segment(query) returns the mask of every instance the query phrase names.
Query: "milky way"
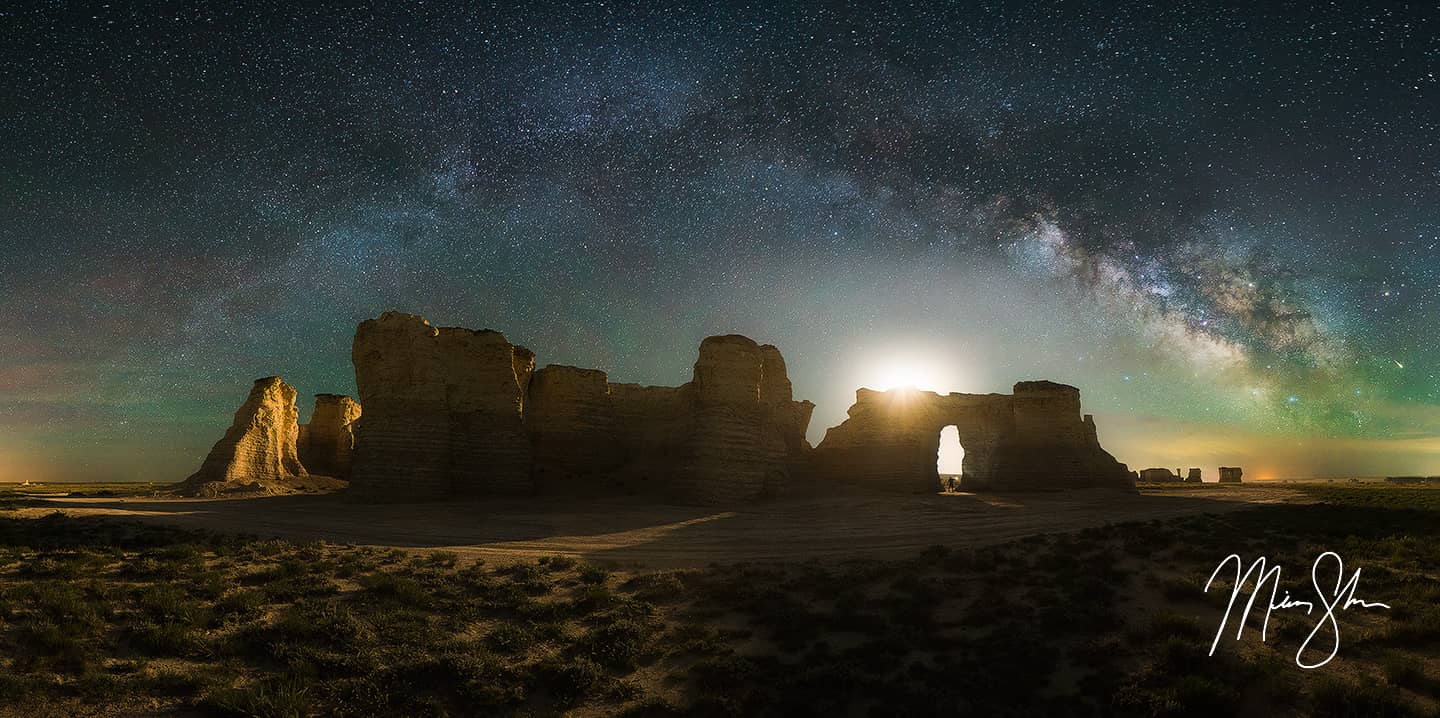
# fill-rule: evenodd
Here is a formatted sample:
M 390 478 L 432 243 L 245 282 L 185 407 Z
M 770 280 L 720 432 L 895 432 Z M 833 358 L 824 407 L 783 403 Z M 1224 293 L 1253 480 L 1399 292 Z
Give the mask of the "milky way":
M 499 328 L 549 362 L 602 367 L 616 380 L 680 384 L 704 335 L 739 332 L 782 347 L 800 395 L 818 402 L 811 440 L 840 419 L 870 365 L 902 355 L 947 366 L 955 391 L 1005 391 L 1015 379 L 1046 377 L 1079 385 L 1109 448 L 1134 467 L 1245 464 L 1261 475 L 1440 473 L 1440 147 L 1440 20 L 1426 5 L 1253 10 L 1192 5 L 1166 9 L 1028 3 L 835 9 L 780 6 L 617 4 L 294 9 L 288 2 L 178 8 L 26 4 L 1 10 L 0 116 L 0 478 L 179 478 L 197 463 L 255 377 L 279 373 L 305 393 L 354 391 L 348 344 L 355 322 L 392 308 L 423 314 L 437 324 Z

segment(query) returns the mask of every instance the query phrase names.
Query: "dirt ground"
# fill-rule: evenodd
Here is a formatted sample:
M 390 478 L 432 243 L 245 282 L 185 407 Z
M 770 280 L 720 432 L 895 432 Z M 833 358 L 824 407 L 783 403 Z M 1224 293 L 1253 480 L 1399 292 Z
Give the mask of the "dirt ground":
M 1182 491 L 1164 490 L 1127 494 L 1100 489 L 1050 493 L 1000 494 L 941 494 L 926 496 L 850 495 L 773 502 L 737 508 L 659 506 L 636 499 L 584 500 L 549 498 L 385 505 L 354 503 L 339 495 L 227 499 L 59 498 L 15 512 L 29 518 L 59 511 L 76 516 L 119 516 L 189 528 L 331 542 L 447 550 L 491 560 L 526 558 L 544 554 L 563 554 L 614 567 L 688 567 L 719 563 L 820 559 L 905 557 L 933 544 L 962 547 L 1007 541 L 1031 534 L 1066 531 L 1111 523 L 1240 510 L 1256 504 L 1304 501 L 1298 493 L 1282 487 L 1214 485 Z

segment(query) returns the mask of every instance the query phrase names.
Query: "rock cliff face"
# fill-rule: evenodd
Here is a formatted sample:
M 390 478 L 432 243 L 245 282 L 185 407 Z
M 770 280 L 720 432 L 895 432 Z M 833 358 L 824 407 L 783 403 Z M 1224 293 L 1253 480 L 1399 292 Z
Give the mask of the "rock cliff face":
M 550 365 L 536 371 L 531 379 L 524 414 L 524 422 L 531 440 L 535 479 L 540 485 L 575 483 L 587 476 L 598 477 L 613 471 L 626 461 L 625 447 L 616 437 L 616 414 L 605 372 L 568 366 Z
M 894 389 L 882 392 L 861 388 L 845 422 L 830 429 L 814 453 L 815 470 L 825 478 L 899 492 L 932 493 L 939 489 L 936 463 L 941 428 L 954 424 L 965 452 L 960 488 L 971 491 L 1095 487 L 1134 489 L 1134 476 L 1100 446 L 1092 416 L 1080 414 L 1079 390 L 1074 387 L 1046 381 L 1017 382 L 1012 395 L 939 394 L 911 389 Z
M 297 391 L 276 376 L 256 380 L 246 400 L 236 412 L 231 426 L 210 451 L 199 470 L 186 479 L 180 487 L 181 492 L 193 495 L 213 495 L 244 487 L 265 490 L 292 483 L 305 477 L 307 473 L 297 455 L 298 430 L 296 401 Z
M 736 335 L 709 338 L 702 342 L 692 381 L 678 388 L 609 383 L 604 371 L 552 365 L 534 371 L 534 355 L 495 332 L 434 328 L 418 316 L 389 313 L 359 326 L 352 353 L 364 416 L 359 423 L 351 479 L 356 494 L 395 499 L 427 499 L 529 491 L 579 494 L 594 490 L 661 494 L 675 501 L 706 503 L 746 500 L 785 490 L 789 478 L 801 471 L 810 447 L 804 437 L 813 404 L 795 401 L 779 350 Z
M 333 394 L 317 394 L 310 422 L 300 426 L 297 447 L 300 462 L 309 473 L 338 478 L 348 478 L 354 442 L 355 423 L 361 416 L 361 406 L 348 396 Z
M 1219 483 L 1241 483 L 1243 472 L 1241 467 L 1219 467 Z
M 1140 471 L 1140 480 L 1147 482 L 1177 482 L 1182 479 L 1168 468 L 1148 468 Z
M 621 468 L 606 477 L 621 491 L 663 495 L 670 492 L 670 484 L 685 457 L 688 436 L 693 420 L 694 390 L 690 384 L 674 387 L 612 383 L 608 385 L 611 406 L 615 416 L 613 440 L 622 453 Z
M 1196 467 L 1188 468 L 1188 472 L 1185 481 L 1187 483 L 1203 483 L 1201 469 Z
M 690 381 L 678 387 L 610 383 L 604 371 L 555 365 L 536 370 L 534 354 L 494 331 L 435 327 L 420 316 L 391 312 L 359 324 L 351 349 L 360 403 L 340 395 L 318 394 L 311 423 L 297 426 L 294 390 L 275 377 L 258 380 L 230 429 L 185 486 L 192 492 L 218 492 L 235 485 L 302 488 L 307 477 L 348 477 L 353 494 L 378 500 L 411 501 L 521 493 L 640 493 L 685 503 L 730 503 L 809 490 L 819 481 L 839 481 L 908 493 L 933 493 L 939 489 L 936 461 L 941 428 L 955 424 L 965 451 L 961 488 L 968 490 L 1052 489 L 1078 487 L 1134 488 L 1137 476 L 1101 448 L 1092 416 L 1081 414 L 1078 388 L 1046 381 L 1017 382 L 1012 394 L 947 394 L 902 389 L 881 392 L 861 388 L 845 422 L 831 429 L 815 450 L 804 437 L 815 405 L 795 399 L 780 350 L 739 335 L 712 336 L 702 341 Z M 1221 469 L 1222 480 L 1239 480 L 1239 469 Z
M 522 427 L 522 406 L 535 362 L 531 351 L 509 343 L 498 331 L 434 327 L 419 316 L 391 312 L 358 325 L 351 352 L 363 416 L 358 423 L 351 473 L 352 487 L 357 494 L 386 498 L 435 499 L 445 497 L 524 492 L 530 490 L 530 442 Z
M 782 358 L 775 346 L 763 346 L 741 335 L 712 336 L 702 341 L 690 388 L 691 426 L 683 440 L 684 458 L 671 486 L 671 494 L 679 498 L 709 502 L 726 502 L 782 493 L 793 468 L 788 460 L 791 447 L 802 454 L 810 448 L 803 438 L 812 404 L 792 402 L 791 388 Z M 804 423 L 796 425 L 796 410 L 804 414 Z

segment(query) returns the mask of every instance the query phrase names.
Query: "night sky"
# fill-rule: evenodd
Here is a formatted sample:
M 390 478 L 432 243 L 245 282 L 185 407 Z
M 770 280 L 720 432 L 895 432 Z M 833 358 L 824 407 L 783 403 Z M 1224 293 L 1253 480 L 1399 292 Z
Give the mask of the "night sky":
M 278 2 L 176 8 L 23 2 L 0 11 L 0 479 L 181 479 L 197 466 L 257 377 L 279 373 L 300 390 L 303 421 L 314 392 L 355 392 L 348 350 L 355 323 L 391 309 L 423 314 L 435 324 L 498 328 L 548 362 L 603 368 L 613 380 L 675 385 L 687 380 L 702 337 L 735 331 L 781 347 L 799 396 L 817 402 L 811 441 L 842 419 L 856 389 L 901 364 L 939 391 L 1007 391 L 1016 379 L 1047 378 L 1077 385 L 1107 448 L 1133 468 L 1243 465 L 1248 478 L 1440 472 L 1440 14 L 1432 2 L 1365 8 L 1343 1 L 1315 7 L 1005 3 L 870 7 L 620 3 L 297 8 Z

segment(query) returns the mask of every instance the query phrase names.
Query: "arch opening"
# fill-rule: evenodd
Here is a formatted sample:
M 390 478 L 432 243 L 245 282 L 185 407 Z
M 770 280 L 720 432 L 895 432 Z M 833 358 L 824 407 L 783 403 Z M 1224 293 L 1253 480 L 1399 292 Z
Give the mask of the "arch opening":
M 941 428 L 936 460 L 936 468 L 939 479 L 941 491 L 947 491 L 958 490 L 961 484 L 963 473 L 963 460 L 965 452 L 959 440 L 958 428 L 954 425 L 948 425 Z

